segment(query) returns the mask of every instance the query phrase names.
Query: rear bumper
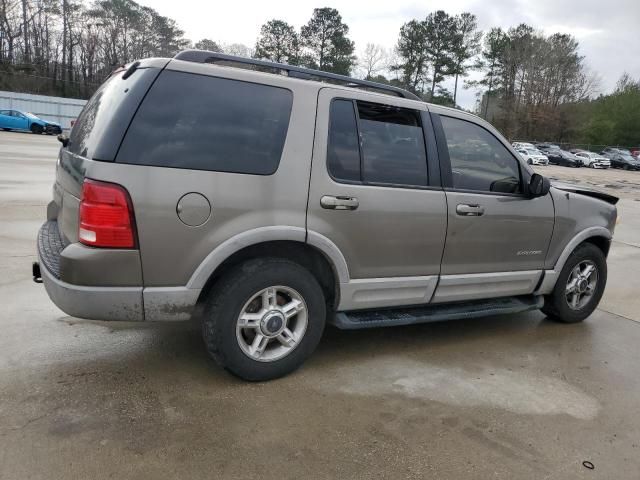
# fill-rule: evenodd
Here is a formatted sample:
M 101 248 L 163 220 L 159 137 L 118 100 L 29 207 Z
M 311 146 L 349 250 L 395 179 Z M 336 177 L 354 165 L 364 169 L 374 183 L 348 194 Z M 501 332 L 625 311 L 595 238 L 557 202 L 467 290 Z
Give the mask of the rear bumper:
M 72 284 L 64 280 L 64 266 L 67 261 L 64 252 L 75 244 L 67 245 L 60 236 L 56 221 L 48 221 L 41 228 L 38 234 L 38 257 L 42 281 L 51 300 L 62 310 L 71 316 L 88 319 L 109 320 L 140 321 L 144 320 L 143 286 L 101 286 Z M 108 267 L 102 270 L 103 277 L 106 281 L 114 276 L 108 272 Z M 103 253 L 96 250 L 98 254 Z
M 80 318 L 102 320 L 144 321 L 144 312 L 142 298 L 142 287 L 104 287 L 72 285 L 57 278 L 48 270 L 39 252 L 38 256 L 42 267 L 40 271 L 44 285 L 48 295 L 56 306 L 69 315 Z
M 143 288 L 139 252 L 135 250 L 116 250 L 91 248 L 77 243 L 67 244 L 61 237 L 56 220 L 51 220 L 44 223 L 38 234 L 38 257 L 39 263 L 34 266 L 32 274 L 36 283 L 43 283 L 50 298 L 60 309 L 71 316 L 88 319 L 103 320 L 140 321 L 146 320 L 169 321 L 177 321 L 190 319 L 202 290 L 183 287 L 151 287 Z

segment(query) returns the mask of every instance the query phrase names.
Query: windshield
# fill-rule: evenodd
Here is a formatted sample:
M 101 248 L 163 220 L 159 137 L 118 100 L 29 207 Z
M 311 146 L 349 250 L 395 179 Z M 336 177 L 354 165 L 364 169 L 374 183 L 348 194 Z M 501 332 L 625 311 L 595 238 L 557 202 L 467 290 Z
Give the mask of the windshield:
M 634 162 L 637 160 L 634 157 L 629 154 L 622 154 L 620 155 L 624 160 Z
M 526 152 L 527 153 L 531 155 L 539 155 L 540 153 L 539 151 L 532 149 L 527 149 Z
M 28 112 L 24 113 L 24 115 L 28 116 L 30 118 L 35 119 L 39 119 L 39 117 L 38 117 L 32 113 Z

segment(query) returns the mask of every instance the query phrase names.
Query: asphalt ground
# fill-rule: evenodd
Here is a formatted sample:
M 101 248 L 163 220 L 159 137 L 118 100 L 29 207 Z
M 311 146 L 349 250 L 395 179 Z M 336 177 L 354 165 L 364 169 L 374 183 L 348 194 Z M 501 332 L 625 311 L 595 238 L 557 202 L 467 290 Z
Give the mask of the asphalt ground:
M 619 205 L 621 219 L 609 257 L 609 284 L 600 308 L 581 325 L 561 325 L 548 321 L 540 312 L 406 327 L 349 332 L 328 328 L 317 352 L 299 371 L 276 382 L 245 384 L 218 368 L 206 355 L 197 324 L 114 323 L 80 320 L 67 316 L 52 304 L 41 285 L 32 283 L 29 266 L 35 259 L 35 238 L 51 194 L 58 143 L 53 137 L 0 132 L 0 479 L 135 479 L 300 478 L 577 479 L 640 479 L 640 302 L 636 287 L 640 281 L 640 173 L 547 167 L 537 168 L 550 177 L 602 186 L 623 197 Z

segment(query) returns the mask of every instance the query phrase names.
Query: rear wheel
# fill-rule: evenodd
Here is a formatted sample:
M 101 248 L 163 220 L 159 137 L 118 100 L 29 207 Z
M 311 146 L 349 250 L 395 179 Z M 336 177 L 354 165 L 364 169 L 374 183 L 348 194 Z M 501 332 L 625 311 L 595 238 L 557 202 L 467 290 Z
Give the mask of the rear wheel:
M 208 351 L 217 363 L 240 378 L 251 381 L 263 381 L 278 378 L 295 370 L 308 358 L 318 345 L 324 329 L 326 312 L 325 299 L 322 289 L 313 275 L 303 267 L 289 260 L 274 258 L 267 258 L 248 261 L 235 268 L 219 281 L 210 293 L 203 322 L 203 336 Z
M 9 128 L 4 128 L 1 130 L 7 131 L 11 131 L 11 129 Z
M 44 129 L 43 128 L 41 125 L 36 124 L 32 124 L 31 129 L 30 129 L 33 134 L 42 134 Z
M 605 256 L 599 248 L 590 243 L 584 243 L 573 252 L 567 260 L 556 282 L 554 289 L 551 294 L 545 297 L 545 303 L 542 310 L 550 319 L 564 323 L 577 323 L 588 317 L 596 308 L 603 294 L 607 278 L 607 268 Z

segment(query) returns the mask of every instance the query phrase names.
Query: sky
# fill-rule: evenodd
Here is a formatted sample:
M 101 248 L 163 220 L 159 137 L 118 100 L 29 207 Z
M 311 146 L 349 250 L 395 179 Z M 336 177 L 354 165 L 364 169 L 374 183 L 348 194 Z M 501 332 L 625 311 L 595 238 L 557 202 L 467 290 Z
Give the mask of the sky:
M 356 54 L 361 53 L 367 43 L 376 43 L 390 49 L 396 44 L 400 27 L 411 19 L 422 19 L 430 12 L 441 9 L 452 15 L 467 11 L 477 16 L 480 29 L 486 30 L 497 25 L 505 29 L 525 22 L 548 35 L 557 32 L 573 34 L 580 43 L 580 50 L 589 69 L 600 77 L 600 93 L 607 93 L 613 89 L 619 77 L 626 71 L 634 78 L 640 79 L 640 0 L 437 0 L 420 2 L 403 0 L 351 0 L 347 1 L 307 0 L 288 1 L 272 0 L 213 1 L 205 3 L 201 0 L 142 0 L 138 2 L 155 9 L 161 14 L 174 19 L 185 32 L 185 36 L 194 42 L 206 37 L 223 44 L 240 43 L 253 47 L 262 24 L 271 19 L 282 19 L 297 28 L 308 22 L 315 7 L 332 7 L 338 9 L 349 29 L 349 36 L 356 44 Z M 473 109 L 476 97 L 474 90 L 461 90 L 457 102 L 464 108 Z

